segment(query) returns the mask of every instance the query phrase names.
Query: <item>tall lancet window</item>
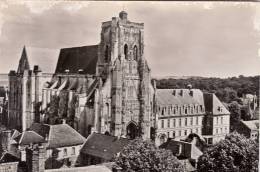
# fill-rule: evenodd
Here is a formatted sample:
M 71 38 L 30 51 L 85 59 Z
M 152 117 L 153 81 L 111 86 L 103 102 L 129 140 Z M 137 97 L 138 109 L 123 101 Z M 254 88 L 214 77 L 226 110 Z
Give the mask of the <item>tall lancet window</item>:
M 109 49 L 108 44 L 105 49 L 105 62 L 108 62 L 109 60 Z
M 134 60 L 138 60 L 138 50 L 136 44 L 134 47 L 134 51 L 133 56 L 134 54 Z
M 128 47 L 126 43 L 124 46 L 124 51 L 125 59 L 128 59 Z

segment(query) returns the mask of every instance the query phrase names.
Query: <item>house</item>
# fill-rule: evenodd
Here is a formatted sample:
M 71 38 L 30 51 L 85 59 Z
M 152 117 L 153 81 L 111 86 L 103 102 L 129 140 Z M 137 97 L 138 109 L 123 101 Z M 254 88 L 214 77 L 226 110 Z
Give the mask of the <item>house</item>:
M 67 164 L 66 165 L 70 166 L 74 166 L 80 153 L 80 150 L 82 146 L 86 139 L 82 136 L 74 129 L 67 124 L 63 123 L 64 124 L 51 125 L 35 123 L 34 122 L 30 128 L 30 130 L 34 131 L 43 137 L 46 141 L 46 162 L 51 162 L 55 161 L 53 159 L 56 161 L 62 161 Z M 53 168 L 52 165 L 54 164 L 46 163 L 46 168 Z
M 255 120 L 245 121 L 241 120 L 236 128 L 236 131 L 239 133 L 244 135 L 248 138 L 250 138 L 254 140 L 257 140 L 259 136 L 259 120 Z
M 167 141 L 158 147 L 166 149 L 171 150 L 174 156 L 175 156 L 185 164 L 190 171 L 192 171 L 193 168 L 189 168 L 190 164 L 195 168 L 199 157 L 203 154 L 203 149 L 207 147 L 207 145 L 204 139 L 200 136 L 194 133 L 192 134 L 191 134 L 184 140 L 178 140 L 168 139 Z
M 117 155 L 124 147 L 128 145 L 130 140 L 126 138 L 119 137 L 102 134 L 96 133 L 92 133 L 87 139 L 83 146 L 81 150 L 80 157 L 81 165 L 93 165 L 111 161 L 113 157 Z

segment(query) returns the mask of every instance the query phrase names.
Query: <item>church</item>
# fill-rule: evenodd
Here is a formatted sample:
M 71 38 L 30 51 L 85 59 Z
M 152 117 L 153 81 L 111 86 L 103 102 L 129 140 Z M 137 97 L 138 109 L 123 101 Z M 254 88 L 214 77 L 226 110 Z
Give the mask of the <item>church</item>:
M 165 142 L 167 138 L 183 139 L 190 133 L 195 133 L 202 136 L 208 143 L 212 144 L 225 137 L 229 132 L 229 112 L 213 93 L 204 93 L 200 90 L 191 87 L 180 89 L 156 89 L 156 83 L 151 80 L 151 72 L 144 54 L 144 23 L 138 23 L 130 21 L 125 11 L 121 11 L 118 17 L 112 17 L 111 21 L 103 22 L 101 32 L 100 43 L 96 45 L 67 48 L 57 50 L 27 47 L 23 48 L 17 71 L 11 70 L 9 74 L 9 100 L 8 127 L 24 131 L 34 123 L 58 124 L 66 122 L 85 137 L 94 132 L 133 139 L 137 137 L 154 140 L 158 144 Z

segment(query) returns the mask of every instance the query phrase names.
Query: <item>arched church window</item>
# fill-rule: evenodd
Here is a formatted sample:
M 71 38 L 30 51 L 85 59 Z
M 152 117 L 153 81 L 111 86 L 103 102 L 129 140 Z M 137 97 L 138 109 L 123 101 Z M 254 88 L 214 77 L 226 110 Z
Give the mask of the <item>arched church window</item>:
M 137 60 L 138 58 L 138 50 L 136 44 L 134 47 L 134 60 Z
M 128 59 L 128 47 L 126 43 L 124 46 L 124 51 L 125 59 Z
M 105 62 L 108 62 L 109 60 L 109 49 L 108 44 L 105 49 Z

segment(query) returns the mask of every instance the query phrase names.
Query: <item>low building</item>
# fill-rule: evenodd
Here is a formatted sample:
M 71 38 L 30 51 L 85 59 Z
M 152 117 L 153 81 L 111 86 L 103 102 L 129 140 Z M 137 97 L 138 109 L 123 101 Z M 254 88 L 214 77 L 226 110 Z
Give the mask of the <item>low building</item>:
M 45 124 L 33 123 L 30 129 L 30 130 L 34 131 L 40 135 L 46 140 L 46 168 L 54 168 L 55 165 L 51 163 L 54 161 L 64 162 L 61 165 L 65 163 L 68 166 L 75 166 L 75 164 L 80 153 L 80 150 L 82 146 L 86 139 L 82 136 L 74 129 L 68 125 L 66 124 L 49 125 Z
M 200 136 L 196 134 L 191 134 L 184 140 L 178 140 L 168 139 L 167 142 L 164 143 L 159 147 L 162 148 L 170 150 L 173 154 L 175 156 L 180 160 L 182 160 L 182 162 L 186 162 L 185 164 L 189 165 L 189 163 L 192 164 L 193 167 L 197 167 L 196 166 L 198 159 L 203 153 L 202 151 L 207 145 L 204 139 Z
M 259 135 L 259 120 L 256 120 L 244 121 L 242 119 L 236 128 L 236 131 L 239 133 L 244 135 L 248 138 L 250 138 L 254 140 L 258 139 Z
M 84 145 L 81 150 L 80 159 L 81 165 L 93 165 L 111 161 L 113 157 L 117 155 L 123 148 L 129 144 L 129 140 L 125 138 L 107 135 L 104 134 L 92 133 L 87 139 Z

